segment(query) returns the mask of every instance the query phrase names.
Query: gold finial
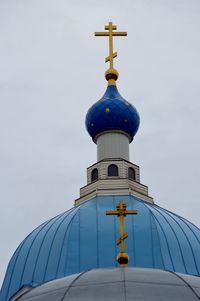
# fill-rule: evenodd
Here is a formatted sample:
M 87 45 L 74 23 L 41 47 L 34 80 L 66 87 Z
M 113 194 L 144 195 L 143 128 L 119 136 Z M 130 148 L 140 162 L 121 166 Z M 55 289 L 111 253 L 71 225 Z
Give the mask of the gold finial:
M 127 214 L 137 214 L 137 210 L 126 210 L 127 205 L 121 201 L 116 205 L 116 211 L 106 211 L 106 215 L 117 215 L 120 219 L 120 237 L 117 241 L 117 245 L 120 245 L 120 252 L 118 255 L 116 260 L 117 260 L 120 265 L 121 266 L 125 266 L 128 262 L 129 258 L 127 253 L 125 251 L 125 244 L 124 240 L 128 237 L 128 233 L 126 232 L 124 232 L 124 219 Z
M 105 63 L 110 62 L 110 66 L 108 70 L 106 71 L 105 76 L 106 80 L 107 80 L 109 85 L 115 85 L 115 81 L 117 80 L 118 76 L 119 75 L 117 70 L 115 69 L 114 68 L 113 64 L 113 60 L 116 56 L 117 58 L 117 52 L 114 52 L 113 54 L 113 36 L 127 36 L 127 32 L 114 32 L 114 30 L 117 30 L 117 26 L 112 24 L 112 22 L 109 22 L 109 24 L 105 26 L 105 30 L 108 30 L 108 32 L 95 32 L 95 36 L 109 36 L 109 56 L 105 58 Z

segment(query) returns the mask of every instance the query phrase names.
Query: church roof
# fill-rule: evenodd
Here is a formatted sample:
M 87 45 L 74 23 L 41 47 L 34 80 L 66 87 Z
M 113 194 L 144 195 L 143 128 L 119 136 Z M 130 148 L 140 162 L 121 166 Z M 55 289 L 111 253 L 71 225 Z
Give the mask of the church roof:
M 116 241 L 119 237 L 119 227 L 117 217 L 109 216 L 104 215 L 106 210 L 115 209 L 116 203 L 121 199 L 127 203 L 127 209 L 137 209 L 139 213 L 135 216 L 126 216 L 125 229 L 129 235 L 126 241 L 126 250 L 130 257 L 129 266 L 170 270 L 170 271 L 193 275 L 200 275 L 200 230 L 195 226 L 185 219 L 156 205 L 145 202 L 133 196 L 96 196 L 88 201 L 61 214 L 44 223 L 34 230 L 19 246 L 10 261 L 2 288 L 0 300 L 6 301 L 22 287 L 26 285 L 41 284 L 47 281 L 95 268 L 113 267 L 118 265 L 115 259 L 119 250 L 116 246 Z
M 135 300 L 136 301 L 155 301 L 159 300 L 166 301 L 172 300 L 181 301 L 187 300 L 194 301 L 200 299 L 200 277 L 190 276 L 162 270 L 138 268 L 130 268 L 124 267 L 122 268 L 98 269 L 92 270 L 62 278 L 62 279 L 51 281 L 32 289 L 28 288 L 24 288 L 15 296 L 18 301 L 26 301 L 30 300 L 35 301 L 55 301 L 70 301 L 74 300 L 78 301 L 87 300 L 87 301 L 94 300 L 98 301 L 102 300 L 107 301 L 113 300 L 118 301 L 124 300 L 129 301 Z

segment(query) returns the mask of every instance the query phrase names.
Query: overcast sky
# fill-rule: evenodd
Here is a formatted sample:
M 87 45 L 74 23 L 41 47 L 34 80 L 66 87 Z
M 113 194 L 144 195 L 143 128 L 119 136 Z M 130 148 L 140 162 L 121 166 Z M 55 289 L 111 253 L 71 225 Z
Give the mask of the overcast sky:
M 141 182 L 149 186 L 150 194 L 158 205 L 173 211 L 187 218 L 200 227 L 200 183 L 200 140 L 200 4 L 200 0 L 83 0 L 0 0 L 0 163 L 0 282 L 2 282 L 9 259 L 20 242 L 40 223 L 73 206 L 74 200 L 79 197 L 79 187 L 86 185 L 86 168 L 96 162 L 96 146 L 86 132 L 84 122 L 86 113 L 90 106 L 102 96 L 106 87 L 104 73 L 107 67 L 103 60 L 108 54 L 108 42 L 106 38 L 93 36 L 94 31 L 102 31 L 107 22 L 112 21 L 118 25 L 118 30 L 128 31 L 128 37 L 115 38 L 114 49 L 118 54 L 115 65 L 119 72 L 118 87 L 121 95 L 137 107 L 141 118 L 141 125 L 137 135 L 130 147 L 131 161 L 141 166 Z

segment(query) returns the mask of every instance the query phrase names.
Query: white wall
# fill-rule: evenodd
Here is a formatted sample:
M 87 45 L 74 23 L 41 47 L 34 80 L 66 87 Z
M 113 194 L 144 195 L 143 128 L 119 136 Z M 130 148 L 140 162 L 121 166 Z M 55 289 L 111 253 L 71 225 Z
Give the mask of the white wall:
M 110 158 L 121 158 L 126 160 L 129 161 L 129 138 L 125 134 L 108 132 L 99 136 L 97 139 L 97 161 Z

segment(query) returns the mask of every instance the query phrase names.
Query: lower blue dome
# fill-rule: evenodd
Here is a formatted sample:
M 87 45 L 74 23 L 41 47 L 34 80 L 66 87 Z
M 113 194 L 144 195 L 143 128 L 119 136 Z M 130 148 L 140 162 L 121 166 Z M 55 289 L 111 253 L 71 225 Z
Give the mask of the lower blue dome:
M 115 259 L 119 251 L 119 247 L 115 245 L 119 235 L 119 221 L 117 217 L 109 216 L 104 215 L 106 210 L 115 209 L 116 203 L 122 199 L 127 205 L 127 209 L 134 209 L 138 210 L 138 215 L 134 216 L 127 216 L 125 222 L 125 230 L 129 234 L 128 238 L 125 242 L 126 250 L 130 257 L 129 266 L 134 267 L 155 268 L 194 275 L 200 275 L 200 230 L 188 221 L 183 218 L 160 207 L 154 204 L 147 203 L 133 196 L 98 196 L 59 215 L 44 223 L 34 230 L 19 246 L 10 261 L 3 284 L 0 297 L 0 301 L 6 301 L 22 287 L 25 285 L 41 284 L 48 281 L 90 269 L 95 268 L 113 267 L 118 265 Z
M 131 142 L 139 127 L 140 119 L 139 115 L 135 107 L 128 102 L 124 99 L 122 97 L 119 93 L 116 86 L 112 85 L 107 87 L 107 89 L 103 97 L 89 109 L 86 118 L 86 127 L 88 132 L 94 141 L 96 136 L 100 133 L 110 130 L 117 130 L 125 132 L 129 135 Z

